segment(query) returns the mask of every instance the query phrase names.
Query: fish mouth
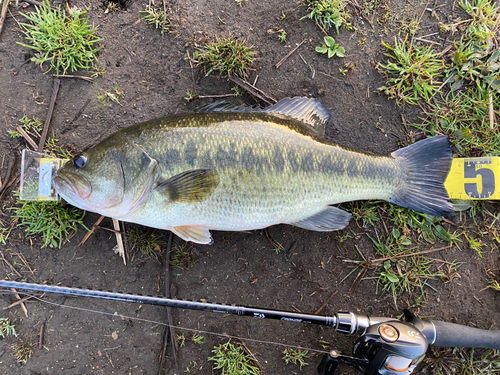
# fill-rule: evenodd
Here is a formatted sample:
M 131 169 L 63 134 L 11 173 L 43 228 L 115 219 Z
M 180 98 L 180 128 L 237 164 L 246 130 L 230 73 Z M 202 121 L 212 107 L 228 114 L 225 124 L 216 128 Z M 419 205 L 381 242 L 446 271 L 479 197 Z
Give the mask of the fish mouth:
M 88 199 L 92 191 L 92 187 L 89 181 L 84 177 L 80 175 L 74 174 L 62 174 L 57 172 L 53 178 L 52 182 L 56 190 L 61 196 L 66 197 L 66 196 L 71 197 L 82 199 Z

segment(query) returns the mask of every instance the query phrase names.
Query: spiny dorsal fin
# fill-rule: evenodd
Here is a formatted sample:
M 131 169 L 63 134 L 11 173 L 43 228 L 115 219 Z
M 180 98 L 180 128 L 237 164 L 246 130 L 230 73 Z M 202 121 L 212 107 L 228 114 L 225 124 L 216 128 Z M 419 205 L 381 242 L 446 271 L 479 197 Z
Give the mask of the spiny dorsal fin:
M 259 112 L 263 111 L 259 108 L 254 106 L 239 105 L 235 105 L 222 101 L 221 102 L 217 102 L 199 107 L 194 110 L 194 112 Z
M 168 197 L 170 202 L 187 203 L 192 203 L 201 202 L 208 198 L 219 184 L 219 179 L 217 171 L 210 169 L 197 169 L 183 172 L 170 178 L 167 180 L 159 183 L 156 188 L 162 190 Z
M 325 128 L 330 119 L 331 115 L 329 111 L 326 107 L 320 100 L 304 97 L 295 97 L 293 98 L 285 98 L 279 101 L 279 102 L 264 109 L 265 112 L 285 115 L 299 120 L 307 125 L 318 133 L 323 136 L 325 133 Z

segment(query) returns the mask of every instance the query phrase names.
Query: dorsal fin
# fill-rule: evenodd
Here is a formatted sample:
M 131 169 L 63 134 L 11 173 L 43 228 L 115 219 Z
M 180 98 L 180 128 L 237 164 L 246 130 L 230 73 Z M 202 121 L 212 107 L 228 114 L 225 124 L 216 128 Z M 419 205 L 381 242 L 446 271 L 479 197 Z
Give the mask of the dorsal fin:
M 253 106 L 246 106 L 242 105 L 236 106 L 222 101 L 206 105 L 195 109 L 195 112 L 248 112 L 267 113 L 273 115 L 278 115 L 290 117 L 299 121 L 321 136 L 325 135 L 325 128 L 330 119 L 331 115 L 329 111 L 326 107 L 320 100 L 306 97 L 295 97 L 293 98 L 284 98 L 275 104 L 263 109 Z
M 196 112 L 260 112 L 263 111 L 259 108 L 254 106 L 236 105 L 231 104 L 223 101 L 219 102 L 216 102 L 199 107 L 194 110 Z
M 329 111 L 326 107 L 320 100 L 306 97 L 295 97 L 293 98 L 285 98 L 279 101 L 279 102 L 264 109 L 264 112 L 286 115 L 287 116 L 292 117 L 306 124 L 324 137 L 325 132 L 325 128 L 330 119 L 331 115 Z

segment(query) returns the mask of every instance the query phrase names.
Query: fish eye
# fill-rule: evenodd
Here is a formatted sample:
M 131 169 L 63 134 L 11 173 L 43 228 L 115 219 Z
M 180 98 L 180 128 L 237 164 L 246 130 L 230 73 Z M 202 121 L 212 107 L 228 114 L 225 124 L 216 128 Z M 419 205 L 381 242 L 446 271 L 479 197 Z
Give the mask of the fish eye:
M 78 155 L 73 159 L 73 163 L 76 168 L 82 168 L 86 166 L 87 162 L 87 157 L 84 155 Z

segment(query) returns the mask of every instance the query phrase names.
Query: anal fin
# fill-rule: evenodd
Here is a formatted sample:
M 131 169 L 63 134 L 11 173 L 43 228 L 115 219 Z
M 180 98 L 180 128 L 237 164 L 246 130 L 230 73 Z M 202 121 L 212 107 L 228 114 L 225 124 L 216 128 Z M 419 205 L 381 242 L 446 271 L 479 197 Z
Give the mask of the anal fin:
M 310 217 L 305 219 L 298 222 L 290 223 L 292 225 L 305 229 L 314 231 L 325 232 L 343 229 L 343 228 L 347 226 L 351 217 L 351 214 L 345 211 L 333 206 L 329 206 L 324 210 L 319 212 Z
M 209 230 L 206 226 L 198 225 L 193 225 L 189 226 L 179 226 L 170 228 L 171 231 L 178 236 L 186 241 L 190 241 L 195 243 L 204 244 L 209 244 L 209 245 L 213 244 L 213 240 Z

